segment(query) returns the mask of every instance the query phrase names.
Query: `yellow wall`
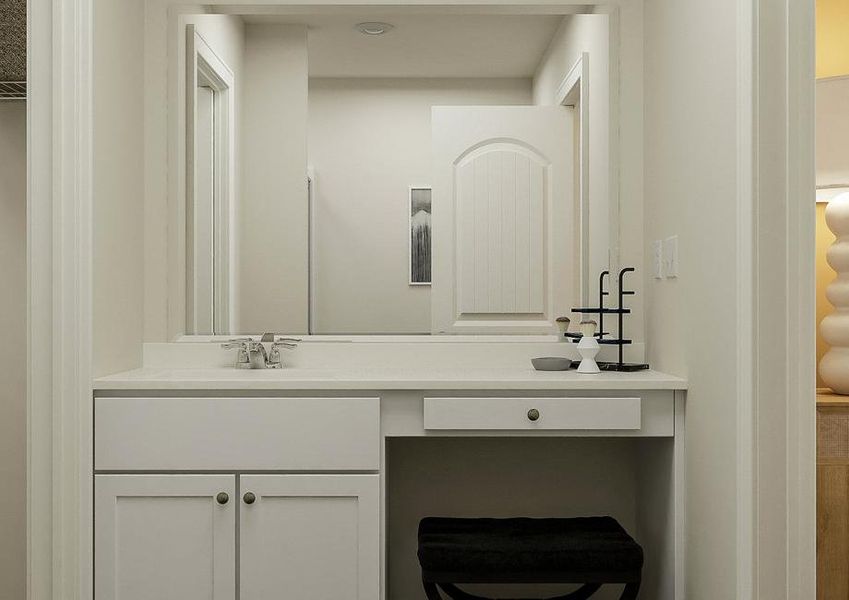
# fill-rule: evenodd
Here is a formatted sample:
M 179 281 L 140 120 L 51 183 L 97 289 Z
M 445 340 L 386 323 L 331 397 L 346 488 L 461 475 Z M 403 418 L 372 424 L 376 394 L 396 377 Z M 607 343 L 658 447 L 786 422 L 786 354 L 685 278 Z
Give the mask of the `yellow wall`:
M 829 77 L 849 74 L 849 0 L 817 0 L 816 5 L 816 78 Z

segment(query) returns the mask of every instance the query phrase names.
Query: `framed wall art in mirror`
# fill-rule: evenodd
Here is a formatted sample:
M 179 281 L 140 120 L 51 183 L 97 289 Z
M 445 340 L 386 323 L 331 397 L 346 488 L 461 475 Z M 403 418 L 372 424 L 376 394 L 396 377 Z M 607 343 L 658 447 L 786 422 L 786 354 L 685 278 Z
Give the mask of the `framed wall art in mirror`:
M 409 194 L 409 220 L 410 238 L 409 261 L 409 285 L 431 285 L 432 249 L 432 191 L 430 187 L 411 187 Z

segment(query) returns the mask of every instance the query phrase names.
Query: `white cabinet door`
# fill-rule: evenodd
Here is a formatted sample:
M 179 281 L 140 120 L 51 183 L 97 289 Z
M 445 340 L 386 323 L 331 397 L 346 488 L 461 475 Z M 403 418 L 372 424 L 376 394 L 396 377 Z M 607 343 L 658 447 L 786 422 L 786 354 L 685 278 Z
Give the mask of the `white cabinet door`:
M 434 333 L 556 333 L 555 318 L 567 314 L 579 297 L 578 270 L 573 266 L 580 261 L 580 236 L 573 191 L 574 171 L 571 109 L 560 106 L 539 107 L 519 106 L 433 107 L 432 116 L 434 174 L 432 203 L 433 219 L 433 258 L 432 325 Z
M 379 475 L 246 475 L 240 479 L 240 600 L 376 600 L 379 596 Z
M 95 600 L 233 600 L 235 596 L 235 520 L 237 503 L 234 475 L 95 475 Z

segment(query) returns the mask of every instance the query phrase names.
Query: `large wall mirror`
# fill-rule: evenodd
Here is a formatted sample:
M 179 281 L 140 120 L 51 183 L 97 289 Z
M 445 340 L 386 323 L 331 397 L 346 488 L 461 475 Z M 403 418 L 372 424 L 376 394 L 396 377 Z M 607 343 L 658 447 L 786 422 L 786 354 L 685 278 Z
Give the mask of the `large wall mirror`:
M 269 332 L 304 335 L 550 334 L 556 332 L 555 319 L 597 295 L 597 273 L 608 265 L 609 249 L 616 246 L 615 197 L 610 196 L 611 112 L 610 24 L 608 15 L 411 13 L 398 6 L 383 13 L 249 14 L 181 15 L 180 35 L 185 36 L 185 227 L 185 332 L 190 335 L 236 335 Z

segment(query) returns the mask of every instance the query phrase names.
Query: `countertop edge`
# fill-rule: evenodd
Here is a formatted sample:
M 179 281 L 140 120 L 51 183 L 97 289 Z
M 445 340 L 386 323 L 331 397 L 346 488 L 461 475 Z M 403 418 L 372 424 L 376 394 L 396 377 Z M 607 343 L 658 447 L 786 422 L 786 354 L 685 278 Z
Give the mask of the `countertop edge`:
M 216 380 L 168 378 L 124 378 L 113 376 L 95 379 L 92 385 L 94 391 L 101 395 L 110 391 L 182 391 L 240 391 L 251 390 L 274 391 L 309 390 L 397 390 L 401 391 L 420 390 L 530 390 L 565 391 L 576 390 L 647 391 L 652 390 L 687 391 L 687 381 L 673 376 L 655 378 L 643 380 L 624 377 L 620 380 L 608 373 L 596 376 L 590 375 L 579 380 L 537 379 L 479 379 L 475 378 L 417 379 L 410 378 L 382 379 L 314 379 L 260 380 L 220 379 Z

